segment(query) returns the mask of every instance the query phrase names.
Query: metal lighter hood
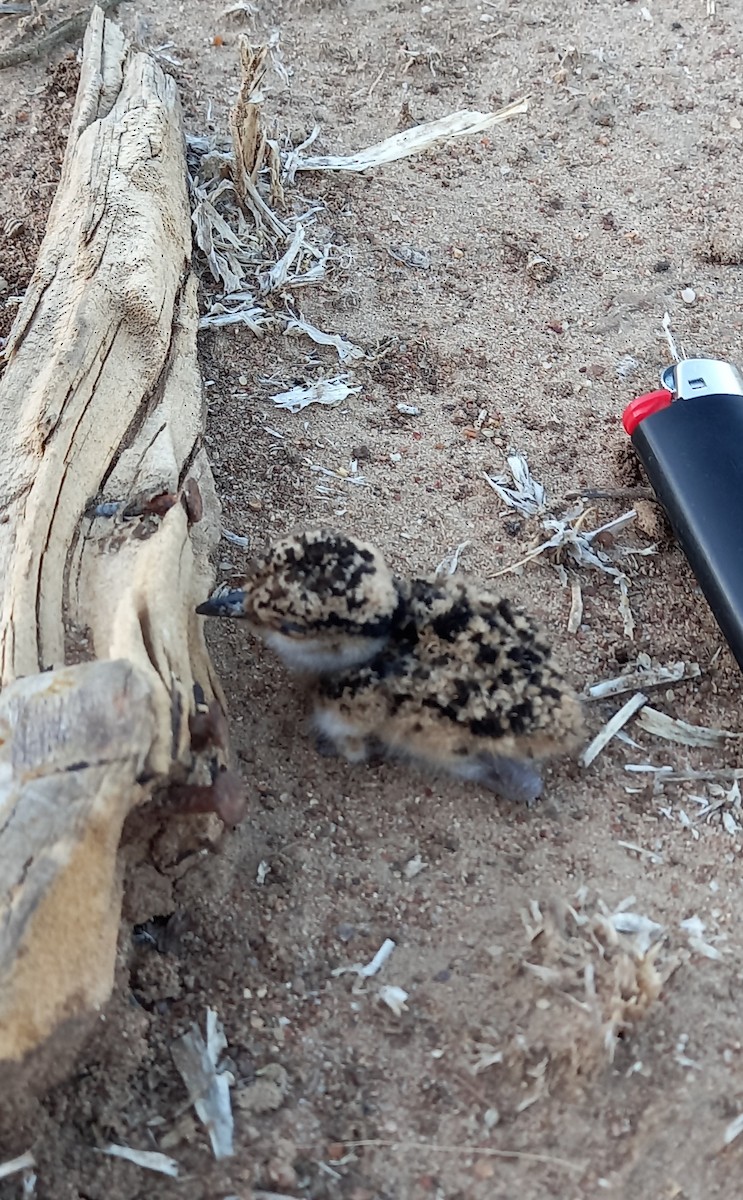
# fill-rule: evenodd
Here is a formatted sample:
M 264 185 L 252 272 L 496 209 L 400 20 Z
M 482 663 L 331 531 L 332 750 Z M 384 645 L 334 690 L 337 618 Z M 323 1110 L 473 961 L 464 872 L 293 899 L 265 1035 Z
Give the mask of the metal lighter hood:
M 674 398 L 683 400 L 720 395 L 743 395 L 743 375 L 735 365 L 724 361 L 711 359 L 683 359 L 665 369 L 661 375 L 662 386 L 672 393 Z

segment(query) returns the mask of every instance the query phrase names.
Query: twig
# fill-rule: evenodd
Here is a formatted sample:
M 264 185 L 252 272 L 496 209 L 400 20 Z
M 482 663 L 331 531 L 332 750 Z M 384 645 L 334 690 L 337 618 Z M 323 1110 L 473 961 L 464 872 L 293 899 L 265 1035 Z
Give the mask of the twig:
M 564 499 L 569 500 L 583 499 L 594 500 L 612 500 L 633 502 L 637 500 L 646 500 L 657 501 L 657 497 L 651 488 L 638 486 L 637 487 L 601 488 L 586 488 L 566 493 Z
M 571 605 L 569 615 L 567 628 L 569 633 L 575 633 L 579 628 L 582 620 L 583 612 L 583 600 L 580 582 L 576 577 L 571 582 Z
M 0 1163 L 0 1179 L 4 1179 L 17 1172 L 35 1167 L 35 1160 L 32 1153 L 29 1151 L 11 1160 Z
M 382 1139 L 366 1139 L 355 1141 L 347 1141 L 342 1143 L 345 1148 L 387 1148 L 399 1150 L 421 1150 L 427 1152 L 454 1154 L 472 1154 L 489 1157 L 520 1160 L 554 1166 L 559 1166 L 579 1174 L 584 1172 L 586 1165 L 554 1156 L 514 1150 L 506 1150 L 490 1147 L 431 1143 L 410 1141 L 398 1141 Z
M 633 670 L 623 675 L 588 686 L 585 693 L 589 700 L 604 700 L 624 692 L 640 690 L 644 692 L 651 688 L 662 686 L 667 687 L 675 683 L 699 677 L 701 672 L 698 664 L 680 662 L 667 666 L 659 665 L 653 668 L 648 659 L 648 666 L 638 664 Z
M 666 311 L 663 316 L 662 323 L 663 334 L 668 344 L 669 350 L 674 363 L 678 363 L 685 356 L 682 347 L 680 351 L 676 344 L 671 328 L 671 321 L 670 314 Z
M 599 732 L 583 752 L 580 760 L 582 766 L 588 767 L 611 740 L 647 701 L 647 697 L 639 691 L 627 701 L 614 715 Z
M 370 98 L 373 92 L 378 84 L 383 78 L 387 71 L 387 65 L 385 64 L 371 85 L 369 89 L 367 94 L 367 98 Z

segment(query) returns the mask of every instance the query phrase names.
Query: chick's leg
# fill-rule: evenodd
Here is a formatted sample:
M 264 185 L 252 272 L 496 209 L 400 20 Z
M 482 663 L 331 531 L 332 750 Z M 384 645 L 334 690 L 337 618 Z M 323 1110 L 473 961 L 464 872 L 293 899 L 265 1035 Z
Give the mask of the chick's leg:
M 314 736 L 314 743 L 316 752 L 323 757 L 333 758 L 339 756 L 340 752 L 335 740 L 328 736 L 325 732 L 317 730 Z
M 533 762 L 492 755 L 483 755 L 479 757 L 480 768 L 479 781 L 490 789 L 496 792 L 505 800 L 524 803 L 528 806 L 532 806 L 541 795 L 543 783 L 540 773 Z
M 315 734 L 315 750 L 324 757 L 341 757 L 352 763 L 361 763 L 369 761 L 371 757 L 371 748 L 366 739 L 362 737 L 345 736 L 330 738 L 326 733 L 320 732 Z
M 313 721 L 315 732 L 315 742 L 316 750 L 325 757 L 340 756 L 352 763 L 363 763 L 369 760 L 372 749 L 371 741 L 351 722 L 344 719 L 333 710 L 317 707 L 314 712 Z

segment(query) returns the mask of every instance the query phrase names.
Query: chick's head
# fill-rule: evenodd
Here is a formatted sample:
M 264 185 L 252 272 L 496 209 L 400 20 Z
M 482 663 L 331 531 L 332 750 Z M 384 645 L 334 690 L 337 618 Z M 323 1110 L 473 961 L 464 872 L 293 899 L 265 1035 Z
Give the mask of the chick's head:
M 318 674 L 344 669 L 370 659 L 385 646 L 402 604 L 399 588 L 381 553 L 371 545 L 325 527 L 286 536 L 271 545 L 267 551 L 253 561 L 244 579 L 235 587 L 220 590 L 196 610 L 203 615 L 242 618 L 254 634 L 262 638 L 294 670 Z

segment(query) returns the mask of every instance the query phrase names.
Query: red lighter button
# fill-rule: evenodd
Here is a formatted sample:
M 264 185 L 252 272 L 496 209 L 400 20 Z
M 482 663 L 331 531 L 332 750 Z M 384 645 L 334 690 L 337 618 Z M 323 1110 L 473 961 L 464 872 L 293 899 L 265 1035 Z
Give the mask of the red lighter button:
M 642 395 L 631 402 L 624 410 L 622 420 L 625 432 L 631 437 L 640 423 L 646 418 L 656 412 L 670 405 L 673 401 L 673 395 L 670 391 L 663 389 Z

